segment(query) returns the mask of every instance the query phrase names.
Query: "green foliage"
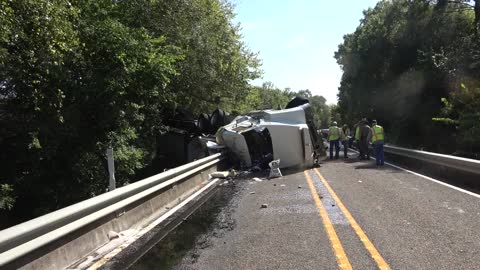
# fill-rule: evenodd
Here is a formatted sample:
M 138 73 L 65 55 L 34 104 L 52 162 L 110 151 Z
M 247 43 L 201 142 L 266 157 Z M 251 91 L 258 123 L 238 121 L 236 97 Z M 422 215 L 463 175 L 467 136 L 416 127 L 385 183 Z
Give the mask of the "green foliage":
M 13 207 L 15 200 L 13 196 L 13 189 L 11 185 L 5 184 L 0 184 L 0 210 L 9 210 Z
M 317 128 L 321 128 L 324 129 L 329 127 L 332 121 L 333 120 L 338 118 L 336 118 L 332 117 L 333 109 L 331 108 L 333 107 L 326 104 L 326 99 L 322 96 L 313 95 L 309 100 L 314 112 L 314 121 L 317 127 Z
M 386 129 L 389 135 L 390 142 L 411 147 L 419 147 L 442 152 L 452 152 L 457 149 L 467 152 L 477 151 L 463 143 L 456 144 L 455 136 L 463 132 L 465 128 L 471 129 L 471 125 L 463 125 L 460 116 L 463 107 L 451 96 L 464 91 L 466 85 L 479 85 L 476 79 L 480 75 L 478 65 L 480 43 L 478 37 L 474 11 L 461 1 L 395 0 L 397 1 L 381 1 L 373 8 L 364 11 L 364 17 L 355 32 L 344 36 L 344 42 L 339 45 L 335 57 L 344 72 L 339 90 L 338 111 L 344 121 L 354 123 L 363 117 L 376 118 Z M 478 111 L 480 107 L 474 101 L 469 111 Z M 475 145 L 478 136 L 463 140 Z M 459 82 L 468 82 L 458 89 Z M 464 136 L 474 136 L 470 131 Z
M 66 1 L 36 0 L 0 0 L 0 127 L 0 169 L 2 182 L 2 211 L 7 211 L 9 222 L 21 221 L 102 193 L 108 185 L 105 152 L 108 146 L 114 147 L 117 182 L 121 185 L 134 181 L 136 171 L 150 164 L 156 155 L 156 136 L 165 129 L 163 122 L 164 115 L 178 106 L 190 107 L 194 112 L 209 111 L 219 105 L 232 107 L 244 101 L 252 92 L 247 82 L 260 76 L 258 58 L 241 41 L 240 26 L 232 23 L 234 17 L 232 5 L 224 0 L 180 0 L 173 3 L 165 0 L 114 1 L 106 0 Z
M 458 147 L 458 151 L 468 154 L 476 153 L 480 153 L 480 88 L 469 88 L 463 83 L 461 83 L 459 88 L 450 93 L 450 100 L 446 98 L 441 99 L 444 106 L 440 114 L 443 118 L 433 118 L 433 120 L 456 127 L 457 133 L 456 140 Z
M 233 111 L 237 113 L 247 113 L 253 110 L 270 109 L 279 109 L 284 108 L 291 98 L 295 97 L 295 93 L 290 91 L 289 89 L 281 90 L 275 87 L 272 82 L 265 82 L 261 87 L 257 86 L 251 86 L 247 88 L 247 93 L 245 97 L 234 104 L 224 107 L 228 111 Z
M 127 24 L 137 25 L 141 24 L 150 32 L 167 37 L 167 41 L 179 48 L 184 58 L 183 61 L 178 61 L 175 67 L 178 73 L 167 86 L 167 90 L 174 95 L 169 106 L 171 110 L 179 105 L 187 107 L 196 113 L 211 111 L 218 106 L 225 108 L 235 107 L 241 103 L 249 93 L 248 81 L 260 76 L 259 68 L 260 64 L 256 53 L 251 52 L 241 40 L 240 26 L 232 23 L 234 16 L 233 7 L 229 2 L 221 0 L 216 1 L 208 0 L 186 0 L 176 1 L 174 6 L 170 1 L 145 1 L 122 1 L 119 5 L 119 10 L 128 10 L 129 15 L 122 18 Z M 138 18 L 137 14 L 142 14 L 141 19 Z

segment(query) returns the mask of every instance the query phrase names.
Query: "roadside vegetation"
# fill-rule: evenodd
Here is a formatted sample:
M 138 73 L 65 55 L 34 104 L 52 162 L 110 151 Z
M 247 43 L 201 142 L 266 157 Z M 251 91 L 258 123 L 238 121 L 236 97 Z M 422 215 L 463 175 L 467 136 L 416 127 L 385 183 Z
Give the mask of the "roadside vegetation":
M 234 14 L 232 4 L 225 0 L 155 0 L 122 1 L 100 0 L 58 0 L 0 0 L 0 221 L 0 228 L 15 224 L 105 192 L 108 185 L 108 175 L 105 153 L 108 146 L 114 147 L 117 187 L 137 180 L 138 172 L 153 163 L 158 145 L 158 135 L 168 131 L 167 119 L 179 108 L 184 108 L 196 115 L 211 112 L 217 108 L 236 113 L 243 113 L 253 109 L 283 107 L 296 94 L 289 90 L 278 90 L 270 82 L 261 87 L 250 86 L 250 81 L 261 76 L 261 63 L 256 54 L 244 45 L 240 32 L 241 26 L 233 23 Z M 324 117 L 328 109 L 323 98 L 316 96 L 312 100 L 317 106 L 318 115 Z M 317 121 L 325 124 L 328 120 L 318 117 Z M 304 96 L 311 97 L 310 91 L 302 91 Z
M 240 27 L 232 23 L 233 8 L 227 1 L 215 0 L 155 1 L 122 1 L 100 0 L 74 1 L 24 0 L 20 1 L 0 0 L 0 219 L 4 226 L 28 219 L 105 192 L 108 177 L 104 152 L 109 145 L 115 148 L 116 178 L 120 186 L 135 180 L 135 172 L 148 165 L 154 158 L 157 134 L 165 131 L 164 118 L 181 105 L 195 112 L 211 111 L 218 106 L 231 107 L 247 96 L 250 88 L 248 81 L 261 75 L 259 58 L 241 42 Z
M 363 117 L 376 118 L 386 129 L 387 141 L 402 146 L 464 156 L 474 158 L 480 158 L 480 38 L 479 34 L 480 8 L 480 1 L 450 0 L 398 0 L 394 1 L 381 1 L 373 8 L 366 10 L 355 32 L 344 36 L 344 40 L 334 55 L 344 72 L 339 90 L 338 111 L 345 122 L 355 123 Z

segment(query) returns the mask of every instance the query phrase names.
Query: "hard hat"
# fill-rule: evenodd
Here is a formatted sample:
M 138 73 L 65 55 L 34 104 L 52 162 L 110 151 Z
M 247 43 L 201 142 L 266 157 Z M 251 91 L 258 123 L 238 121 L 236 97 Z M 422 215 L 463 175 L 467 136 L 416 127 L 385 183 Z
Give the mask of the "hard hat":
M 373 124 L 377 124 L 377 120 L 373 120 L 372 122 Z
M 335 121 L 332 122 L 333 125 L 337 125 L 337 122 Z

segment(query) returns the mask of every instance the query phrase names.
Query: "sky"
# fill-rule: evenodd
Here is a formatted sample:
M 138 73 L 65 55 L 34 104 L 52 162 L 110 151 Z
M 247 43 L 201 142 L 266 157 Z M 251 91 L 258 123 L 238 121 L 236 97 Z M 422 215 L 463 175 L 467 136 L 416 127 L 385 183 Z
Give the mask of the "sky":
M 288 87 L 293 91 L 308 89 L 315 95 L 320 95 L 326 98 L 328 104 L 336 104 L 338 89 L 341 80 L 342 72 L 334 57 L 334 53 L 342 41 L 345 34 L 354 32 L 363 16 L 363 10 L 374 6 L 379 0 L 234 0 L 236 16 L 235 22 L 239 22 L 242 27 L 243 40 L 253 52 L 259 52 L 259 57 L 262 61 L 263 78 L 252 81 L 253 85 L 260 85 L 266 81 L 270 81 L 277 87 L 282 89 Z

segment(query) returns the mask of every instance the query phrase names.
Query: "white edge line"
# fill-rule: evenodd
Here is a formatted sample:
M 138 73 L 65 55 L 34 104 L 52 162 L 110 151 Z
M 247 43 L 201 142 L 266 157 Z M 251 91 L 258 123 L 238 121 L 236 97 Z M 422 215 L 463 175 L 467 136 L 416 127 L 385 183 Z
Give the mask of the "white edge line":
M 158 218 L 147 226 L 143 228 L 140 232 L 136 234 L 109 253 L 105 255 L 87 269 L 97 269 L 106 263 L 112 258 L 122 251 L 124 249 L 162 222 L 171 216 L 187 204 L 213 185 L 221 179 L 215 178 L 199 190 L 190 196 L 179 204 L 168 211 L 163 215 Z
M 388 162 L 384 162 L 386 164 L 397 169 L 404 171 L 423 178 L 431 181 L 436 183 L 453 189 L 473 196 L 477 198 L 480 198 L 480 194 L 475 193 L 458 187 L 449 184 L 433 178 L 412 171 L 393 164 Z M 350 148 L 351 151 L 358 153 L 359 152 Z M 377 160 L 373 157 L 370 157 L 370 159 Z
M 449 187 L 458 191 L 471 195 L 475 197 L 480 198 L 480 195 L 470 191 L 460 188 L 430 177 L 411 171 L 393 164 L 389 163 L 390 162 L 386 162 L 384 163 L 390 166 L 401 170 L 412 174 L 426 179 L 436 183 L 444 186 Z

